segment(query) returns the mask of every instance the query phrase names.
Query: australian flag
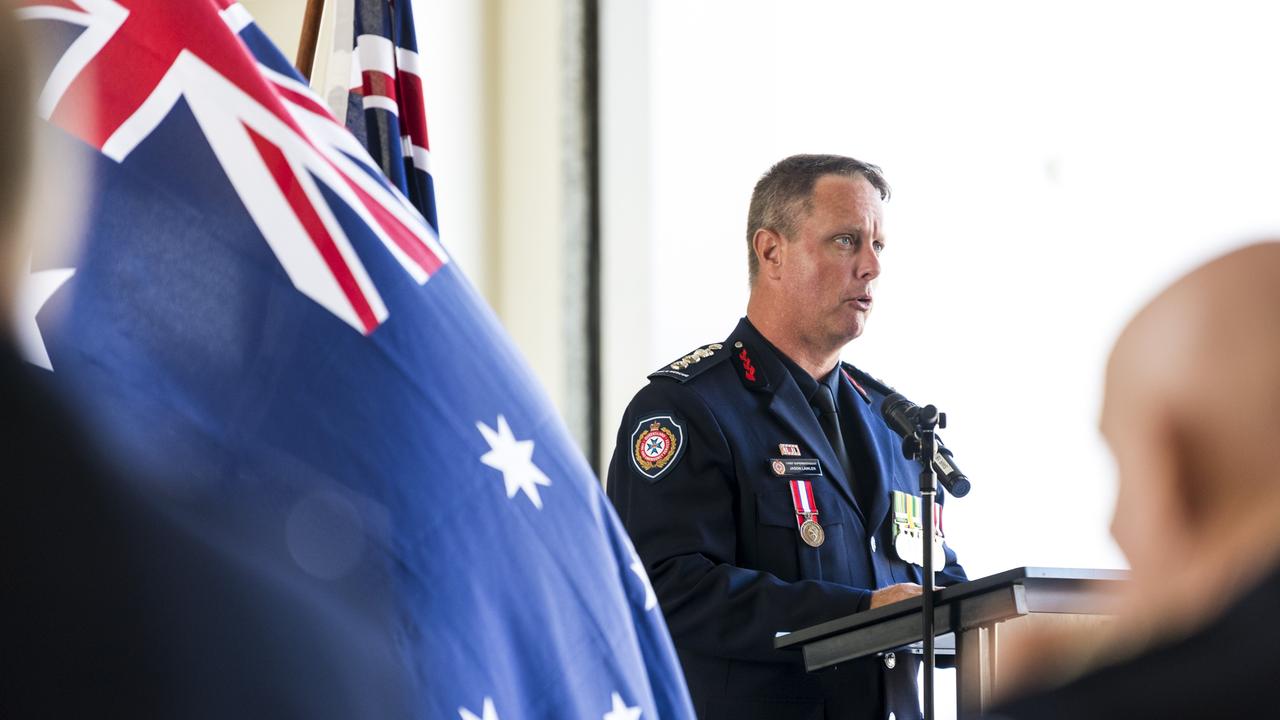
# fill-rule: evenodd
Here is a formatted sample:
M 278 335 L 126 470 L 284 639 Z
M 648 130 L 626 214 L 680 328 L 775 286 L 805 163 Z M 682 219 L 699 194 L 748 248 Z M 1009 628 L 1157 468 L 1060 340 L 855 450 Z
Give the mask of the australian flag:
M 327 111 L 239 4 L 226 0 L 24 0 L 19 13 L 52 57 L 39 78 L 38 110 L 85 159 L 94 176 L 82 253 L 57 265 L 37 251 L 21 304 L 30 316 L 19 321 L 29 358 L 79 396 L 123 447 L 175 485 L 215 489 L 278 514 L 280 542 L 317 584 L 340 583 L 358 566 L 375 566 L 394 590 L 395 643 L 414 681 L 419 718 L 692 718 L 677 659 L 644 569 L 589 468 L 525 364 L 414 205 L 387 179 L 362 145 Z
M 420 59 L 410 0 L 356 0 L 354 14 L 351 95 L 347 107 L 347 127 L 362 141 L 390 179 L 422 214 L 434 229 L 439 230 L 434 197 L 434 183 L 429 164 L 430 155 Z

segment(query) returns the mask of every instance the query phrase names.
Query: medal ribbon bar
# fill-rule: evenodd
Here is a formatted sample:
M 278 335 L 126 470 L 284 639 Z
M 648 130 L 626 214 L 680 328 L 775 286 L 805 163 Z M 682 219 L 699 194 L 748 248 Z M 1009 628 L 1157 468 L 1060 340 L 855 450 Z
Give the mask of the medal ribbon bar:
M 811 481 L 804 480 L 790 480 L 790 486 L 798 528 L 802 526 L 806 520 L 817 521 L 819 515 L 812 489 Z

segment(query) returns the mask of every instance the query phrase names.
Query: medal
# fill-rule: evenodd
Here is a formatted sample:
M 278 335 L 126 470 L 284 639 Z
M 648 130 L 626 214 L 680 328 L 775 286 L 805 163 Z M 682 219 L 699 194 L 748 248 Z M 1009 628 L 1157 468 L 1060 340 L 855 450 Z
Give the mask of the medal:
M 896 556 L 905 562 L 912 562 L 911 537 L 907 532 L 902 532 L 894 537 L 893 545 Z
M 819 547 L 825 542 L 825 533 L 822 527 L 815 521 L 811 519 L 807 519 L 800 525 L 800 534 L 803 541 L 808 545 L 815 548 Z
M 910 496 L 906 493 L 894 490 L 892 494 L 893 520 L 892 533 L 892 543 L 896 556 L 905 562 L 912 562 L 910 515 L 909 511 L 910 506 Z
M 892 492 L 893 517 L 893 549 L 901 561 L 923 567 L 923 553 L 924 547 L 922 502 L 920 497 L 899 491 Z M 934 502 L 934 535 L 932 539 L 932 551 L 936 564 L 940 567 L 945 564 L 944 543 L 944 534 L 942 522 L 942 506 Z
M 810 481 L 804 480 L 790 480 L 791 493 L 799 531 L 802 541 L 807 545 L 814 548 L 820 547 L 825 542 L 825 532 L 818 522 L 818 510 Z
M 901 534 L 906 532 L 908 524 L 908 515 L 907 511 L 908 497 L 906 493 L 899 491 L 892 491 L 893 523 L 892 532 L 895 539 Z

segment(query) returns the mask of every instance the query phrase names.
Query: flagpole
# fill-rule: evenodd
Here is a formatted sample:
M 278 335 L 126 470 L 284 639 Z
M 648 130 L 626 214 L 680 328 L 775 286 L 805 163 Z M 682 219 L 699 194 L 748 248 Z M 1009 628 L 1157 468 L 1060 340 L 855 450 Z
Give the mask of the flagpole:
M 325 0 L 307 0 L 307 4 L 305 9 L 295 65 L 301 74 L 310 82 L 317 48 L 318 38 Z

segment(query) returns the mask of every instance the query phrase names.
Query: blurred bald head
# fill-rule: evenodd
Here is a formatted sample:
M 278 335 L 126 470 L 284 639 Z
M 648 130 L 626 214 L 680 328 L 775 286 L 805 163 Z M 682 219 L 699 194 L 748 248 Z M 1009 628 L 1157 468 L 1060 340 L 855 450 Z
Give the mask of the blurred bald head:
M 1253 572 L 1250 564 L 1280 558 L 1280 242 L 1267 242 L 1241 249 L 1195 270 L 1162 293 L 1135 318 L 1118 341 L 1109 363 L 1102 429 L 1117 460 L 1121 483 L 1111 530 L 1130 561 L 1138 589 L 1168 588 L 1181 578 L 1230 583 Z
M 8 325 L 19 260 L 25 252 L 19 246 L 21 216 L 28 182 L 33 112 L 32 90 L 26 43 L 15 14 L 13 0 L 0 0 L 0 87 L 5 88 L 6 104 L 0 114 L 0 328 Z

